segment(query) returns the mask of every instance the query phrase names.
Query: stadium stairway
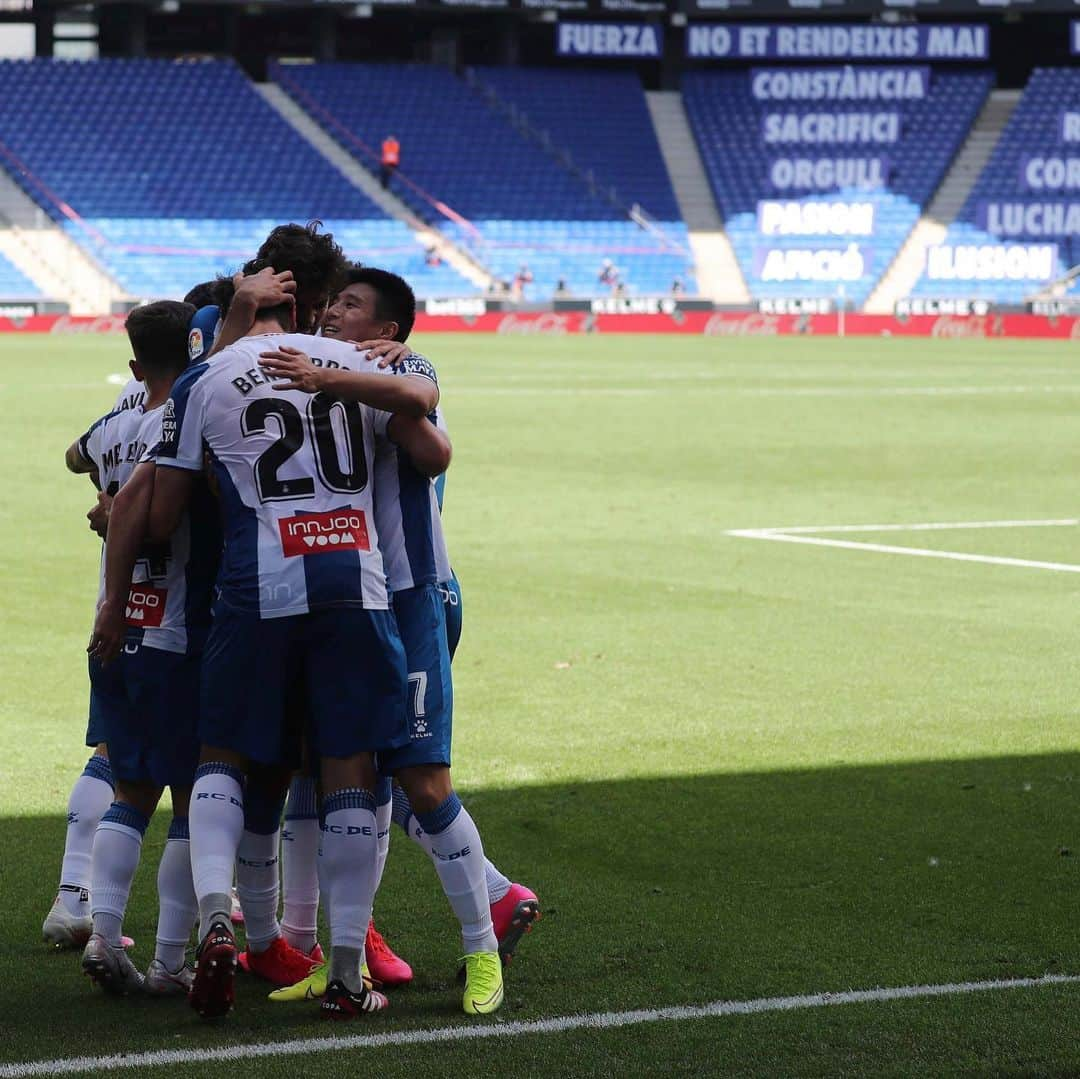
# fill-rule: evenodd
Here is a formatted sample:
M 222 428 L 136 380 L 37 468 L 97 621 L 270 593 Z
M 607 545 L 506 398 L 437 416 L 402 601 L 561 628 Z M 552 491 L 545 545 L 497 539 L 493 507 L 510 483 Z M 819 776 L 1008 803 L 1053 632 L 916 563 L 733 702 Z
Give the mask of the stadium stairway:
M 991 92 L 953 163 L 930 204 L 894 260 L 866 302 L 864 311 L 874 314 L 892 314 L 897 301 L 910 296 L 922 274 L 928 248 L 945 242 L 948 226 L 954 222 L 990 158 L 1021 97 L 1020 90 L 996 90 Z
M 124 289 L 21 190 L 8 173 L 0 168 L 0 253 L 37 287 L 41 297 L 67 303 L 73 314 L 99 314 L 110 311 L 113 302 L 125 299 Z
M 289 96 L 281 86 L 275 83 L 254 84 L 256 91 L 289 125 L 351 183 L 389 216 L 400 220 L 415 232 L 418 240 L 427 248 L 434 247 L 442 260 L 480 288 L 487 288 L 494 275 L 469 252 L 456 244 L 440 231 L 430 228 L 400 199 L 382 186 L 374 174 L 365 168 L 315 119 Z
M 750 295 L 719 214 L 698 149 L 687 119 L 681 93 L 674 91 L 654 91 L 645 93 L 647 105 L 680 211 L 688 229 L 701 294 L 719 303 L 744 304 L 750 302 Z

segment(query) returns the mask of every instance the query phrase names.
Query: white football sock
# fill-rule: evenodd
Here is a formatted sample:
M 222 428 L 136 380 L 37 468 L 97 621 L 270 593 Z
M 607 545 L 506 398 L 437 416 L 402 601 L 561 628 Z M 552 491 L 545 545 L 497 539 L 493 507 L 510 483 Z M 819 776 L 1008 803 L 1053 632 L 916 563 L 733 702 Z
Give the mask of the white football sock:
M 201 935 L 206 936 L 215 920 L 229 921 L 231 906 L 230 896 L 237 851 L 243 832 L 244 821 L 242 775 L 238 770 L 219 762 L 212 762 L 198 767 L 190 801 L 189 815 L 190 841 L 194 887 L 199 905 Z
M 171 972 L 177 972 L 185 963 L 185 952 L 198 912 L 192 877 L 188 822 L 187 818 L 174 817 L 170 825 L 168 837 L 158 868 L 157 883 L 159 899 L 159 916 L 156 936 L 155 957 Z
M 387 779 L 381 783 L 376 795 L 377 859 L 375 883 L 376 893 L 381 882 L 389 851 L 393 804 L 391 780 Z
M 331 936 L 331 980 L 340 979 L 354 992 L 359 991 L 359 970 L 353 971 L 355 954 L 363 961 L 364 942 L 373 904 L 377 853 L 375 800 L 367 790 L 348 788 L 327 796 L 324 802 L 324 824 L 319 859 L 320 884 L 326 904 Z
M 290 945 L 309 955 L 317 940 L 317 918 L 320 894 L 318 870 L 319 826 L 314 778 L 295 777 L 290 787 L 281 837 L 283 908 L 281 923 L 282 934 Z
M 255 953 L 265 951 L 281 933 L 277 918 L 280 885 L 279 876 L 279 834 L 278 830 L 266 835 L 244 830 L 237 853 L 236 872 L 237 889 L 245 920 L 244 927 L 248 948 Z
M 71 790 L 67 807 L 67 828 L 61 873 L 59 894 L 63 905 L 70 914 L 80 916 L 88 914 L 91 879 L 91 853 L 96 829 L 104 813 L 109 809 L 114 797 L 110 766 L 107 758 L 96 755 L 91 757 Z
M 487 888 L 489 897 L 489 903 L 493 905 L 505 897 L 509 891 L 512 883 L 486 856 L 484 862 Z
M 122 923 L 132 884 L 139 863 L 142 843 L 148 820 L 142 813 L 128 805 L 116 802 L 112 805 L 103 816 L 95 834 L 92 855 L 91 905 L 95 932 L 101 934 L 112 945 L 120 947 Z
M 403 789 L 396 786 L 393 791 L 392 810 L 392 820 L 400 826 L 405 832 L 429 857 L 433 857 L 430 838 L 420 825 L 412 811 L 411 804 Z
M 434 863 L 445 893 L 462 927 L 462 944 L 466 954 L 482 951 L 497 952 L 498 943 L 493 930 L 485 872 L 485 862 L 481 839 L 475 824 L 453 792 L 440 807 L 431 813 L 417 815 L 417 821 L 431 839 Z

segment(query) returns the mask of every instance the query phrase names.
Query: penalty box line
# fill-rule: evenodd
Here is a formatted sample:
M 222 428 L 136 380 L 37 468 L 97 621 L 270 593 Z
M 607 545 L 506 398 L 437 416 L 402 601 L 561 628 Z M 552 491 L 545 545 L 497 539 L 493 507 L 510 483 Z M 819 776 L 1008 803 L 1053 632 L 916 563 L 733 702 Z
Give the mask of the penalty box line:
M 698 1006 L 678 1006 L 645 1010 L 574 1015 L 531 1021 L 515 1021 L 493 1025 L 464 1025 L 396 1032 L 314 1038 L 188 1050 L 160 1050 L 104 1056 L 66 1058 L 0 1065 L 0 1079 L 23 1079 L 97 1071 L 114 1071 L 146 1067 L 240 1061 L 282 1056 L 506 1038 L 535 1034 L 555 1034 L 575 1030 L 605 1030 L 663 1021 L 681 1021 L 801 1010 L 848 1004 L 876 1003 L 1080 983 L 1079 975 L 1048 975 L 1040 977 L 908 986 L 735 1001 L 720 1001 Z
M 1080 574 L 1080 564 L 1064 563 L 927 548 L 911 547 L 834 538 L 828 534 L 952 531 L 1021 528 L 1069 527 L 1080 524 L 1080 519 L 1042 519 L 1038 520 L 1016 520 L 899 524 L 816 526 L 800 526 L 728 530 L 724 534 L 732 537 L 783 542 L 913 557 L 932 558 Z

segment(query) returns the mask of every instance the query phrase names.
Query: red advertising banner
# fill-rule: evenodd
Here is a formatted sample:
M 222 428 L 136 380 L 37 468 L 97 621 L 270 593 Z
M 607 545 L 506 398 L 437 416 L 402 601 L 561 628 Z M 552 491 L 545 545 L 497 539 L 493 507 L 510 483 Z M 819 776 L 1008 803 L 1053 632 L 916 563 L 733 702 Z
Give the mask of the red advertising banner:
M 415 328 L 419 333 L 488 333 L 512 336 L 561 336 L 575 334 L 672 333 L 719 337 L 811 335 L 832 337 L 840 333 L 839 314 L 778 314 L 694 311 L 665 314 L 597 314 L 574 311 L 570 312 L 491 312 L 476 316 L 433 316 L 418 312 Z M 951 338 L 1035 338 L 1080 340 L 1080 316 L 1050 316 L 1027 314 L 943 315 L 905 316 L 854 314 L 844 315 L 843 333 L 852 336 L 901 336 Z M 123 332 L 123 315 L 91 317 L 46 315 L 34 315 L 21 319 L 0 318 L 0 333 L 11 332 L 63 334 L 80 333 L 98 334 Z

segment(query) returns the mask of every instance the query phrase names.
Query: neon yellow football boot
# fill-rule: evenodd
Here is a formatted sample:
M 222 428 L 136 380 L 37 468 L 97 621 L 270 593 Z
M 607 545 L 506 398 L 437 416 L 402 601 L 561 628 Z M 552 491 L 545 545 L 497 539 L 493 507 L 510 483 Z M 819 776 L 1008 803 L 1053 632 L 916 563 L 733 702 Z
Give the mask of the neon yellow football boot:
M 465 955 L 463 959 L 466 977 L 463 999 L 463 1009 L 467 1015 L 484 1015 L 494 1013 L 502 1005 L 504 994 L 502 971 L 502 962 L 498 952 L 478 952 Z
M 328 982 L 328 962 L 324 962 L 318 966 L 305 978 L 293 985 L 277 989 L 268 994 L 268 999 L 274 1002 L 285 1002 L 315 1000 L 324 997 Z M 365 986 L 370 990 L 374 986 L 366 962 L 361 969 Z

